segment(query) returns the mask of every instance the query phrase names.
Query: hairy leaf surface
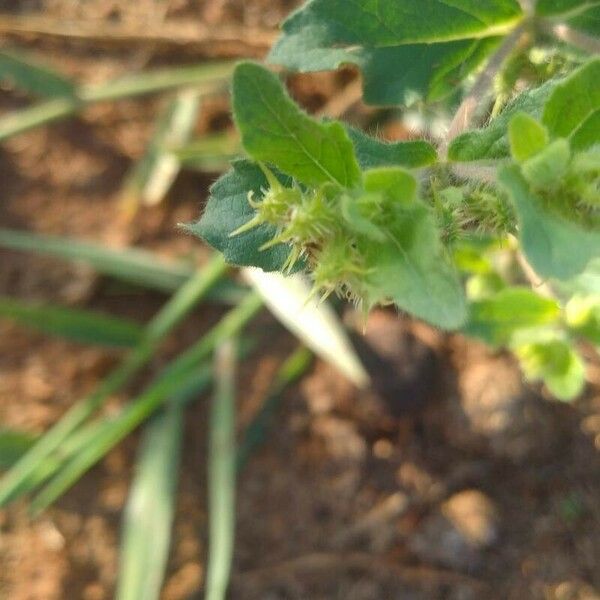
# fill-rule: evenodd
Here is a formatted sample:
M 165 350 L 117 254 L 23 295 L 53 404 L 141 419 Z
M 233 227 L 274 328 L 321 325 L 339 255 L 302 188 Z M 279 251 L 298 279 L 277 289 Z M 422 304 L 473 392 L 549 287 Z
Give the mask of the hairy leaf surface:
M 263 251 L 259 250 L 261 246 L 273 238 L 275 234 L 275 227 L 264 224 L 230 238 L 231 233 L 254 217 L 254 210 L 247 201 L 249 191 L 254 194 L 255 199 L 260 199 L 263 189 L 268 189 L 268 182 L 259 166 L 246 160 L 238 160 L 233 163 L 233 168 L 219 179 L 212 187 L 207 205 L 199 222 L 186 226 L 187 230 L 201 238 L 221 252 L 229 263 L 240 266 L 256 266 L 266 271 L 277 271 L 282 269 L 290 249 L 285 245 L 277 245 Z M 279 177 L 283 184 L 289 183 L 289 178 Z
M 287 94 L 278 78 L 266 69 L 254 63 L 240 63 L 235 70 L 233 80 L 233 100 L 234 118 L 242 136 L 242 143 L 248 154 L 256 160 L 271 163 L 287 174 L 308 185 L 317 185 L 328 181 L 348 188 L 358 184 L 361 178 L 359 166 L 354 155 L 354 148 L 343 126 L 337 122 L 320 123 L 301 111 Z
M 590 260 L 600 256 L 600 233 L 583 229 L 573 222 L 561 219 L 545 210 L 541 203 L 531 191 L 517 166 L 509 166 L 502 169 L 499 174 L 499 180 L 509 193 L 516 209 L 519 223 L 519 237 L 524 252 L 533 268 L 541 277 L 554 277 L 560 279 L 566 279 L 574 276 L 583 271 Z
M 555 86 L 544 108 L 542 120 L 552 135 L 557 136 L 567 137 L 588 118 L 596 111 L 600 109 L 600 57 L 585 64 Z M 597 136 L 600 138 L 600 131 Z
M 438 157 L 433 145 L 423 140 L 389 143 L 370 136 L 363 132 L 350 126 L 346 126 L 347 131 L 354 145 L 356 156 L 361 168 L 365 169 L 386 166 L 400 166 L 410 168 L 423 167 L 434 163 Z
M 289 17 L 283 24 L 284 33 L 291 34 L 307 28 L 322 29 L 320 33 L 322 42 L 331 45 L 363 45 L 373 47 L 382 47 L 416 43 L 430 43 L 496 35 L 504 32 L 523 16 L 517 0 L 489 0 L 483 2 L 473 0 L 311 0 Z
M 346 48 L 328 47 L 323 35 L 324 29 L 314 27 L 283 35 L 269 53 L 269 61 L 299 72 L 310 72 L 336 69 L 347 64 L 356 65 L 363 73 L 363 97 L 366 104 L 379 105 L 411 104 L 421 99 L 439 100 L 455 91 L 457 85 L 469 75 L 490 53 L 498 45 L 499 37 L 428 44 L 411 44 L 379 48 L 356 46 Z

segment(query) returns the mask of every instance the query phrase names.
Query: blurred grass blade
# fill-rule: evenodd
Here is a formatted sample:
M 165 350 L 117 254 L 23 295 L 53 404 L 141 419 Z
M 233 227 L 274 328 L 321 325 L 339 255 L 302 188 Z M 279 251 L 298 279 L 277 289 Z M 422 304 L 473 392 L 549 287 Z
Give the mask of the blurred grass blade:
M 276 273 L 266 273 L 259 269 L 245 268 L 243 272 L 245 277 L 262 296 L 266 304 L 274 315 L 295 335 L 319 356 L 337 368 L 357 386 L 362 388 L 368 385 L 369 377 L 354 349 L 338 317 L 328 304 L 310 299 L 310 286 L 302 276 L 298 275 L 285 277 Z
M 197 342 L 171 362 L 156 380 L 148 386 L 141 396 L 131 402 L 109 428 L 102 430 L 98 438 L 90 441 L 84 449 L 70 459 L 64 467 L 33 500 L 31 508 L 35 515 L 45 509 L 68 489 L 111 448 L 125 437 L 147 418 L 170 396 L 191 386 L 196 392 L 199 385 L 205 386 L 208 380 L 203 370 L 197 368 L 223 340 L 237 334 L 254 316 L 263 305 L 259 296 L 251 292 L 238 306 L 230 311 L 208 332 Z
M 75 86 L 74 82 L 52 69 L 47 67 L 36 59 L 20 51 L 1 49 L 0 54 L 0 80 L 7 80 L 16 87 L 32 94 L 43 97 L 70 96 L 75 95 Z
M 146 327 L 143 340 L 109 376 L 101 383 L 97 389 L 70 409 L 31 449 L 0 481 L 0 506 L 5 505 L 8 500 L 14 497 L 15 490 L 21 490 L 24 482 L 28 481 L 37 466 L 57 448 L 69 434 L 77 428 L 101 406 L 109 396 L 125 385 L 153 356 L 163 338 L 183 319 L 202 298 L 210 288 L 223 274 L 227 267 L 221 255 L 215 255 L 211 262 L 187 282 L 165 305 Z
M 241 145 L 239 137 L 228 134 L 216 134 L 198 139 L 184 146 L 177 148 L 172 151 L 173 156 L 179 161 L 182 167 L 193 169 L 205 172 L 212 172 L 225 170 L 229 167 L 229 163 L 242 153 Z
M 113 249 L 93 243 L 79 241 L 73 238 L 50 236 L 4 229 L 0 229 L 0 246 L 12 250 L 29 251 L 46 255 L 51 255 L 68 260 L 85 263 L 101 273 L 130 284 L 165 292 L 174 292 L 194 274 L 194 267 L 181 261 L 166 261 L 152 252 L 137 248 L 130 248 Z M 247 291 L 244 286 L 229 280 L 217 281 L 207 294 L 205 298 L 228 304 L 237 304 Z
M 215 391 L 211 400 L 209 424 L 208 475 L 208 497 L 209 531 L 205 600 L 225 600 L 229 582 L 233 552 L 235 521 L 235 484 L 236 461 L 235 438 L 235 392 L 236 344 L 231 339 L 224 342 L 217 350 L 215 360 Z
M 163 411 L 150 421 L 146 428 L 137 460 L 135 474 L 124 514 L 121 550 L 116 600 L 158 600 L 164 579 L 169 551 L 183 433 L 183 404 L 171 401 Z
M 48 334 L 60 336 L 74 341 L 116 347 L 131 347 L 139 343 L 142 337 L 143 327 L 132 321 L 93 312 L 61 307 L 34 304 L 0 296 L 0 318 L 8 318 L 22 325 Z
M 170 152 L 171 148 L 180 146 L 187 142 L 193 131 L 200 103 L 200 96 L 197 91 L 190 89 L 181 92 L 169 103 L 164 113 L 157 119 L 154 134 L 146 148 L 145 154 L 137 163 L 126 179 L 123 195 L 126 206 L 131 205 L 135 206 L 142 202 L 148 205 L 155 205 L 160 203 L 169 190 L 179 171 L 180 164 L 176 157 Z
M 254 451 L 263 441 L 272 418 L 280 403 L 283 391 L 290 385 L 302 377 L 312 363 L 313 355 L 308 349 L 302 346 L 290 355 L 280 367 L 262 405 L 246 429 L 237 452 L 237 471 L 243 469 L 249 458 Z
M 0 428 L 0 470 L 4 470 L 9 468 L 32 447 L 36 440 L 36 436 L 32 434 L 7 428 Z
M 37 516 L 77 482 L 82 475 L 104 457 L 106 453 L 133 431 L 174 395 L 180 401 L 186 401 L 200 394 L 207 386 L 211 379 L 211 370 L 207 366 L 197 368 L 175 378 L 162 379 L 152 384 L 139 396 L 126 406 L 118 416 L 105 422 L 92 430 L 94 434 L 90 437 L 86 446 L 68 460 L 66 464 L 34 498 L 30 505 L 31 516 Z
M 206 94 L 214 93 L 225 86 L 233 69 L 234 62 L 216 63 L 165 69 L 124 77 L 114 81 L 92 86 L 78 87 L 76 96 L 53 99 L 9 114 L 0 119 L 0 141 L 35 127 L 66 118 L 89 105 L 97 102 L 112 101 L 183 87 L 194 87 L 199 93 Z
M 4 229 L 0 229 L 0 246 L 14 250 L 29 251 L 57 256 L 61 258 L 86 263 L 100 272 L 130 283 L 168 292 L 175 290 L 193 274 L 193 268 L 180 263 L 170 263 L 163 261 L 153 253 L 134 248 L 112 249 L 94 243 L 84 242 L 71 238 L 50 236 Z
M 88 103 L 117 100 L 166 91 L 181 87 L 193 87 L 203 93 L 213 92 L 226 86 L 235 65 L 235 61 L 223 61 L 196 65 L 172 67 L 126 76 L 108 83 L 82 87 L 80 94 L 83 100 Z

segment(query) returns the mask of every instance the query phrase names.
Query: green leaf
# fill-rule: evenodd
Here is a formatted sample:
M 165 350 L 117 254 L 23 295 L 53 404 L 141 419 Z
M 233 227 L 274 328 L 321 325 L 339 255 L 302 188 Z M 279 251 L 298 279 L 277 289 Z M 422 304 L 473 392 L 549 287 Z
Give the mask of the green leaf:
M 590 61 L 578 69 L 558 84 L 555 87 L 544 108 L 542 120 L 553 137 L 567 137 L 574 131 L 595 111 L 600 110 L 600 57 Z
M 580 12 L 599 4 L 598 0 L 537 0 L 535 7 L 536 14 L 543 16 L 552 16 L 575 12 Z
M 586 338 L 600 349 L 600 290 L 598 294 L 592 295 L 584 295 L 578 294 L 572 297 L 568 302 L 565 308 L 566 320 L 569 327 L 578 334 Z
M 570 280 L 559 282 L 555 282 L 555 286 L 566 296 L 570 296 L 575 294 L 594 295 L 600 295 L 600 258 L 590 261 L 585 269 L 577 276 Z
M 571 133 L 570 140 L 571 148 L 574 150 L 585 150 L 589 149 L 593 146 L 600 144 L 600 110 L 596 110 L 591 114 Z
M 600 37 L 600 7 L 593 7 L 583 13 L 568 20 L 567 24 L 572 28 L 594 37 Z
M 71 96 L 75 95 L 75 85 L 71 80 L 54 70 L 47 67 L 31 57 L 19 51 L 2 49 L 0 53 L 0 80 L 7 80 L 23 90 L 42 97 Z
M 509 126 L 509 138 L 512 156 L 520 163 L 534 156 L 543 150 L 547 145 L 549 140 L 547 131 L 539 122 L 525 113 L 519 113 L 511 119 Z
M 278 78 L 266 69 L 254 63 L 240 63 L 235 70 L 233 80 L 233 105 L 234 117 L 241 134 L 243 147 L 255 160 L 271 163 L 285 173 L 308 185 L 316 185 L 326 182 L 332 182 L 348 189 L 360 183 L 361 176 L 350 139 L 341 124 L 336 122 L 319 123 L 300 110 L 287 94 Z
M 240 266 L 256 266 L 266 271 L 281 271 L 290 251 L 289 246 L 280 244 L 261 251 L 261 246 L 272 239 L 276 233 L 274 227 L 263 224 L 230 238 L 231 233 L 250 220 L 256 212 L 248 202 L 248 194 L 252 192 L 254 200 L 262 197 L 262 190 L 269 187 L 265 175 L 258 165 L 245 160 L 238 160 L 233 163 L 233 168 L 223 176 L 211 187 L 209 199 L 201 219 L 197 223 L 185 226 L 186 230 L 200 237 L 223 254 L 228 263 Z M 290 183 L 289 178 L 280 177 L 281 182 L 285 185 Z
M 585 384 L 585 366 L 581 358 L 568 342 L 559 339 L 546 342 L 524 344 L 514 349 L 526 377 L 531 380 L 542 380 L 546 385 L 551 393 L 559 399 L 565 401 L 572 400 L 580 394 Z
M 36 440 L 36 436 L 24 432 L 1 427 L 0 430 L 0 470 L 5 470 L 11 467 L 32 447 Z
M 37 305 L 5 297 L 0 297 L 0 318 L 9 318 L 27 327 L 41 331 L 48 334 L 61 336 L 78 342 L 120 347 L 132 347 L 141 340 L 143 330 L 142 326 L 131 321 L 93 312 L 60 307 Z
M 125 509 L 116 595 L 116 600 L 157 600 L 160 596 L 168 559 L 182 441 L 184 408 L 180 402 L 171 402 L 164 411 L 155 417 L 146 428 L 135 468 L 136 472 Z
M 545 210 L 538 198 L 531 192 L 526 181 L 516 165 L 503 167 L 499 173 L 499 181 L 509 194 L 516 208 L 519 224 L 519 238 L 524 252 L 531 265 L 540 276 L 566 279 L 574 276 L 583 271 L 591 259 L 600 256 L 600 233 L 583 229 L 574 223 L 563 218 L 559 218 Z
M 365 188 L 367 192 L 385 192 L 396 199 L 394 219 L 389 221 L 387 229 L 389 233 L 388 241 L 384 243 L 363 242 L 364 246 L 361 250 L 366 257 L 366 264 L 372 267 L 364 278 L 366 286 L 372 289 L 373 299 L 367 298 L 366 306 L 370 305 L 384 297 L 388 298 L 400 308 L 419 318 L 446 329 L 454 329 L 460 327 L 466 319 L 466 303 L 463 289 L 456 272 L 444 253 L 433 217 L 428 209 L 422 202 L 404 197 L 393 177 L 382 176 L 387 169 L 376 169 L 365 173 Z
M 525 113 L 536 119 L 541 118 L 544 104 L 558 83 L 550 80 L 538 88 L 521 93 L 485 128 L 466 132 L 456 137 L 449 146 L 448 155 L 451 161 L 470 161 L 506 158 L 510 156 L 510 147 L 507 132 L 510 121 L 516 114 Z
M 437 159 L 437 154 L 433 145 L 423 140 L 389 143 L 370 136 L 360 130 L 346 125 L 346 129 L 352 141 L 359 164 L 362 169 L 367 169 L 385 166 L 399 166 L 409 168 L 416 168 L 433 164 Z
M 476 0 L 368 0 L 353 2 L 342 0 L 311 0 L 289 17 L 283 24 L 285 34 L 291 34 L 307 28 L 324 30 L 321 34 L 321 40 L 328 45 L 365 45 L 375 47 L 394 46 L 413 43 L 430 43 L 504 34 L 521 18 L 522 13 L 517 0 L 490 0 L 483 2 Z
M 324 28 L 309 28 L 281 36 L 267 57 L 270 63 L 282 65 L 293 71 L 308 72 L 336 69 L 345 64 L 355 64 L 363 72 L 363 99 L 367 104 L 378 105 L 410 104 L 421 99 L 438 100 L 455 91 L 458 84 L 470 74 L 489 54 L 498 43 L 499 37 L 471 40 L 463 40 L 431 44 L 412 44 L 380 48 L 354 46 L 349 48 L 329 47 L 323 38 Z
M 565 175 L 567 171 L 571 157 L 570 147 L 568 141 L 564 139 L 557 139 L 537 154 L 523 163 L 522 168 L 523 175 L 534 190 L 545 190 L 557 187 Z
M 513 287 L 502 289 L 492 297 L 471 303 L 469 320 L 464 330 L 467 335 L 479 338 L 491 345 L 498 346 L 509 344 L 512 336 L 517 330 L 556 323 L 560 317 L 560 307 L 556 301 L 540 296 L 528 288 Z

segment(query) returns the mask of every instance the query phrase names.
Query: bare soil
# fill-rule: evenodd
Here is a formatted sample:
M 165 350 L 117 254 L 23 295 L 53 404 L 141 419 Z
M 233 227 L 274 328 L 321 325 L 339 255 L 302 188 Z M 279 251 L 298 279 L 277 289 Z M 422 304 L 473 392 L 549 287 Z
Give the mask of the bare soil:
M 371 316 L 365 335 L 357 334 L 357 346 L 376 377 L 375 391 L 359 392 L 329 367 L 317 360 L 309 373 L 287 392 L 265 444 L 250 460 L 239 480 L 235 560 L 230 598 L 238 600 L 366 600 L 493 599 L 588 600 L 600 598 L 600 387 L 592 382 L 582 398 L 568 406 L 545 398 L 542 391 L 525 383 L 512 359 L 459 336 L 448 336 L 386 310 Z M 195 219 L 214 175 L 181 174 L 165 203 L 130 214 L 122 209 L 121 188 L 124 175 L 143 150 L 164 98 L 149 98 L 93 107 L 77 118 L 23 134 L 4 143 L 0 151 L 0 226 L 53 234 L 70 235 L 114 246 L 137 244 L 169 258 L 184 257 L 202 263 L 208 250 L 176 229 L 176 224 Z M 114 450 L 43 516 L 31 522 L 22 502 L 0 513 L 0 597 L 12 600 L 109 599 L 114 591 L 121 513 L 128 492 L 138 439 L 136 433 Z M 120 358 L 119 353 L 48 338 L 0 320 L 0 425 L 38 432 L 45 430 L 103 377 Z M 0 2 L 0 16 L 33 16 L 48 20 L 48 27 L 80 18 L 131 29 L 197 19 L 213 28 L 236 26 L 272 30 L 297 2 L 224 0 L 123 3 L 106 0 L 25 0 Z M 90 308 L 145 321 L 166 298 L 100 278 L 86 268 L 4 249 L 0 253 L 0 294 Z M 206 400 L 202 397 L 188 410 L 172 553 L 163 598 L 173 600 L 201 597 L 206 547 Z M 99 48 L 68 36 L 8 34 L 2 42 L 42 52 L 50 63 L 83 80 L 96 81 L 151 65 L 178 63 L 177 49 L 130 40 L 116 44 L 109 36 Z M 239 430 L 253 415 L 282 357 L 293 349 L 296 342 L 265 312 L 249 330 L 260 343 L 239 371 Z M 203 305 L 168 341 L 165 351 L 127 392 L 111 399 L 105 411 L 113 411 L 149 378 L 173 352 L 197 339 L 222 313 L 222 307 Z M 309 109 L 316 110 L 342 90 L 348 74 L 295 78 L 293 92 Z M 204 107 L 196 134 L 231 127 L 226 100 L 217 98 Z M 7 89 L 0 91 L 0 112 L 26 105 L 28 99 Z M 180 60 L 198 60 L 204 57 L 185 50 Z

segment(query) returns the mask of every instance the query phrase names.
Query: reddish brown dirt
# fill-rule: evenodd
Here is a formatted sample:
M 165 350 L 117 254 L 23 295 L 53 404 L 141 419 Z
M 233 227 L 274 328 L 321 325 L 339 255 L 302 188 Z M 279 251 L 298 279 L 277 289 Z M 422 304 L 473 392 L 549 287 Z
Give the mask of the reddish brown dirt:
M 320 361 L 288 392 L 264 447 L 252 457 L 239 480 L 235 561 L 230 597 L 239 600 L 366 600 L 493 599 L 588 600 L 600 597 L 600 388 L 592 386 L 574 405 L 556 404 L 525 384 L 511 359 L 456 336 L 448 337 L 383 311 L 372 316 L 360 347 L 379 380 L 378 393 L 359 392 Z M 138 244 L 169 257 L 192 257 L 201 263 L 207 250 L 175 229 L 175 224 L 193 219 L 213 177 L 183 174 L 163 205 L 126 217 L 119 200 L 121 180 L 151 134 L 152 122 L 164 100 L 146 99 L 92 108 L 79 118 L 13 138 L 0 149 L 0 225 L 46 233 L 71 235 L 112 245 Z M 135 434 L 116 448 L 51 509 L 34 522 L 28 519 L 24 502 L 0 513 L 0 597 L 12 600 L 109 599 L 114 591 L 121 513 L 128 490 L 139 435 Z M 0 425 L 42 432 L 109 371 L 121 354 L 51 339 L 0 321 Z M 129 289 L 98 277 L 84 268 L 16 252 L 0 251 L 0 294 L 93 308 L 144 321 L 165 301 L 162 295 Z M 205 408 L 204 397 L 188 409 L 173 545 L 163 597 L 169 600 L 201 597 L 206 547 Z M 149 0 L 127 3 L 94 0 L 81 4 L 64 0 L 0 2 L 0 11 L 53 18 L 113 20 L 137 27 L 145 20 L 202 18 L 216 27 L 232 23 L 271 29 L 297 2 L 165 1 L 166 14 L 154 14 L 157 4 Z M 175 61 L 172 53 L 150 48 L 104 47 L 99 53 L 85 44 L 36 36 L 15 38 L 73 75 L 95 81 L 147 65 Z M 265 313 L 251 329 L 260 348 L 240 367 L 240 429 L 248 421 L 282 357 L 294 347 L 294 341 Z M 293 90 L 306 106 L 317 109 L 338 90 L 344 77 L 300 77 Z M 166 344 L 170 353 L 196 339 L 221 313 L 212 305 L 197 311 Z M 225 100 L 215 100 L 201 115 L 197 134 L 229 125 Z M 144 376 L 105 408 L 112 411 L 164 362 L 161 354 Z M 2 90 L 0 111 L 26 104 L 27 98 Z

